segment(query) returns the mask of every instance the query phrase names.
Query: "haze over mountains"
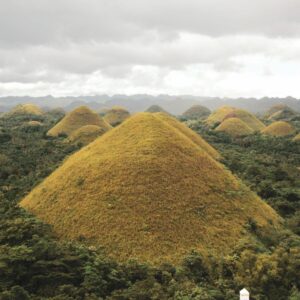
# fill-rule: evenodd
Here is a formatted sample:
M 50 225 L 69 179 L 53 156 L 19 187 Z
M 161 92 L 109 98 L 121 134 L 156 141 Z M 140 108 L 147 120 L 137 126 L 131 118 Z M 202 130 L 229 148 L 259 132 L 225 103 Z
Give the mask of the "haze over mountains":
M 24 96 L 24 97 L 11 96 L 7 97 L 0 97 L 0 112 L 5 112 L 20 103 L 33 103 L 47 109 L 61 107 L 68 111 L 72 110 L 81 105 L 86 105 L 92 109 L 97 110 L 104 108 L 115 106 L 123 106 L 131 112 L 135 112 L 144 111 L 152 105 L 158 105 L 167 111 L 175 115 L 181 114 L 193 105 L 200 104 L 212 110 L 213 110 L 223 105 L 228 105 L 247 110 L 253 113 L 264 113 L 273 106 L 279 104 L 284 104 L 295 110 L 300 112 L 300 100 L 292 97 L 280 98 L 273 98 L 265 97 L 260 99 L 254 98 L 238 98 L 234 99 L 226 98 L 185 95 L 179 95 L 175 96 L 169 95 L 161 95 L 155 96 L 146 94 L 126 95 L 120 95 L 111 96 L 107 95 L 85 96 L 56 97 L 51 96 L 37 97 Z

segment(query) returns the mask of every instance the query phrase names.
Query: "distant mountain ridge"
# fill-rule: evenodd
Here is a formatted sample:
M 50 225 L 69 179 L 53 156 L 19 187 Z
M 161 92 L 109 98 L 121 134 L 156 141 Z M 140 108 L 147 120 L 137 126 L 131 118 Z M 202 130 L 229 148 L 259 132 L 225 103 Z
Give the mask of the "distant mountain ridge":
M 159 105 L 164 109 L 174 115 L 179 115 L 194 105 L 200 104 L 212 110 L 224 105 L 228 105 L 247 110 L 253 113 L 263 114 L 274 105 L 283 104 L 288 106 L 294 110 L 300 112 L 300 100 L 292 97 L 280 98 L 265 97 L 260 99 L 254 98 L 231 98 L 209 97 L 185 95 L 174 96 L 170 95 L 160 95 L 156 96 L 144 94 L 139 94 L 135 95 L 115 95 L 111 96 L 107 95 L 58 97 L 49 96 L 39 97 L 32 97 L 28 96 L 20 97 L 14 96 L 4 97 L 0 97 L 0 112 L 4 112 L 19 104 L 26 103 L 33 103 L 45 109 L 49 109 L 61 107 L 68 111 L 72 110 L 77 107 L 82 105 L 86 105 L 95 110 L 115 106 L 123 106 L 131 112 L 137 112 L 144 111 L 152 105 Z

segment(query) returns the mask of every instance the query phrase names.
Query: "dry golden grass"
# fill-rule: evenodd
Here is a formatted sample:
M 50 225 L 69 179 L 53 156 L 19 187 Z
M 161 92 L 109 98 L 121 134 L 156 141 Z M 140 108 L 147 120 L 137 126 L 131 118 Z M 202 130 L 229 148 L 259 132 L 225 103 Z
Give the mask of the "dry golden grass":
M 212 125 L 223 122 L 225 120 L 231 118 L 238 118 L 251 128 L 254 131 L 258 131 L 262 130 L 265 126 L 259 119 L 249 112 L 244 110 L 227 106 L 223 106 L 218 109 L 208 117 L 207 121 L 206 119 L 207 124 Z
M 107 111 L 104 117 L 104 120 L 112 126 L 116 126 L 120 124 L 127 119 L 130 115 L 130 113 L 125 109 L 121 107 L 117 106 L 114 107 Z
M 167 113 L 163 108 L 157 105 L 153 105 L 149 107 L 146 111 L 146 112 L 155 113 L 162 112 Z
M 278 121 L 271 124 L 261 131 L 264 134 L 275 136 L 286 136 L 291 135 L 295 133 L 295 130 L 292 125 L 286 122 L 282 121 Z
M 154 264 L 165 262 L 177 263 L 193 249 L 205 253 L 227 253 L 237 242 L 242 237 L 248 234 L 245 228 L 250 216 L 261 228 L 277 227 L 281 220 L 273 210 L 253 193 L 200 146 L 202 139 L 197 141 L 190 138 L 195 136 L 192 131 L 174 119 L 164 114 L 141 113 L 133 116 L 117 127 L 111 130 L 73 155 L 60 167 L 21 201 L 21 206 L 34 213 L 46 222 L 51 223 L 59 237 L 72 240 L 84 237 L 89 244 L 102 245 L 109 255 L 120 261 L 134 258 Z
M 266 114 L 265 117 L 266 118 L 270 120 L 286 120 L 298 114 L 292 109 L 288 106 L 284 104 L 279 104 L 271 107 Z
M 109 129 L 110 127 L 98 114 L 94 112 L 86 106 L 80 106 L 69 113 L 58 123 L 51 129 L 46 133 L 50 136 L 57 136 L 60 134 L 65 134 L 68 136 L 73 132 L 78 129 L 86 125 L 95 125 L 100 127 Z
M 224 132 L 234 137 L 243 136 L 249 135 L 250 134 L 254 132 L 247 124 L 240 119 L 235 117 L 233 118 L 226 119 L 214 130 Z
M 111 126 L 107 124 L 108 125 L 104 127 L 100 127 L 96 125 L 86 125 L 82 127 L 81 127 L 70 134 L 69 138 L 70 142 L 75 143 L 79 143 L 83 145 L 87 145 L 93 141 L 98 137 L 102 135 L 109 130 L 110 130 Z
M 38 116 L 43 114 L 44 112 L 37 106 L 33 104 L 27 103 L 29 104 L 20 104 L 13 108 L 8 114 L 11 115 L 36 115 Z
M 210 115 L 211 111 L 207 108 L 201 105 L 195 105 L 191 107 L 181 115 L 187 119 L 193 120 L 200 119 L 204 118 Z
M 300 133 L 298 133 L 293 139 L 293 141 L 300 142 Z
M 231 118 L 238 118 L 242 121 L 254 131 L 259 131 L 266 127 L 265 126 L 258 118 L 249 112 L 241 109 L 235 109 L 235 110 L 229 113 L 225 116 L 224 120 Z
M 222 122 L 226 116 L 227 115 L 231 112 L 232 112 L 237 109 L 236 108 L 229 106 L 224 106 L 220 107 L 211 114 L 210 114 L 206 120 L 206 123 L 211 126 Z

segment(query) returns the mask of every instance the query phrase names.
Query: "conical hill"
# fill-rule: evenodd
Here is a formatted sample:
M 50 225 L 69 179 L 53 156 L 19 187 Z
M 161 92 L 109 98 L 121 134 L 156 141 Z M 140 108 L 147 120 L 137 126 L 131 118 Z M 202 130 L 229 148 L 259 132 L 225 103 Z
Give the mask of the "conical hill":
M 223 121 L 215 130 L 224 132 L 231 136 L 236 137 L 241 136 L 245 136 L 250 134 L 254 132 L 247 124 L 240 119 L 233 117 L 235 118 L 230 118 Z
M 58 123 L 51 129 L 46 133 L 50 136 L 57 136 L 61 134 L 64 134 L 68 136 L 73 132 L 83 126 L 88 125 L 95 125 L 108 130 L 110 127 L 98 114 L 94 112 L 86 106 L 80 106 L 69 113 Z
M 85 239 L 87 243 L 102 246 L 108 254 L 120 261 L 133 258 L 155 264 L 165 261 L 177 263 L 193 249 L 203 253 L 214 251 L 220 254 L 228 252 L 243 236 L 248 234 L 246 228 L 250 218 L 259 228 L 274 227 L 281 220 L 271 208 L 251 192 L 202 147 L 190 138 L 189 129 L 181 130 L 181 123 L 163 114 L 141 113 L 133 116 L 117 127 L 108 132 L 70 157 L 54 172 L 25 198 L 21 202 L 21 206 L 34 213 L 43 220 L 53 225 L 55 232 L 61 237 L 67 239 Z
M 286 136 L 291 135 L 295 133 L 295 130 L 293 126 L 287 122 L 283 121 L 277 121 L 267 126 L 264 130 L 260 131 L 264 134 L 265 134 L 273 136 Z
M 229 106 L 225 105 L 220 107 L 210 114 L 206 120 L 206 123 L 211 126 L 216 125 L 214 124 L 219 124 L 223 121 L 226 116 L 227 115 L 235 110 L 236 110 L 236 108 Z

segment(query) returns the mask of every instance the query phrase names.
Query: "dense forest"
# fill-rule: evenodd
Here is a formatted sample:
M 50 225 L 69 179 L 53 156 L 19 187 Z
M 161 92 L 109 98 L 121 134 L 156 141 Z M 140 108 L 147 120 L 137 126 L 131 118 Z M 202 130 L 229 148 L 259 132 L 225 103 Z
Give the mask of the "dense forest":
M 212 256 L 204 257 L 194 251 L 184 258 L 179 266 L 164 264 L 160 266 L 152 266 L 132 261 L 120 264 L 107 257 L 100 248 L 84 246 L 80 241 L 71 243 L 58 240 L 50 227 L 20 208 L 17 204 L 30 190 L 62 163 L 65 158 L 79 149 L 80 145 L 66 143 L 63 136 L 49 137 L 45 134 L 62 116 L 58 113 L 49 113 L 42 116 L 14 116 L 0 118 L 0 300 L 35 299 L 113 299 L 117 300 L 134 299 L 149 299 L 206 300 L 237 299 L 238 291 L 245 286 L 251 291 L 251 300 L 273 299 L 292 300 L 300 299 L 300 230 L 300 191 L 300 143 L 293 142 L 290 138 L 276 138 L 253 134 L 246 137 L 232 138 L 223 133 L 210 130 L 200 121 L 189 123 L 190 127 L 200 134 L 221 153 L 223 163 L 274 208 L 282 217 L 286 225 L 280 231 L 263 233 L 250 216 L 246 229 L 251 232 L 251 236 L 240 241 L 229 255 L 219 258 Z M 295 119 L 292 124 L 299 130 L 299 120 Z

